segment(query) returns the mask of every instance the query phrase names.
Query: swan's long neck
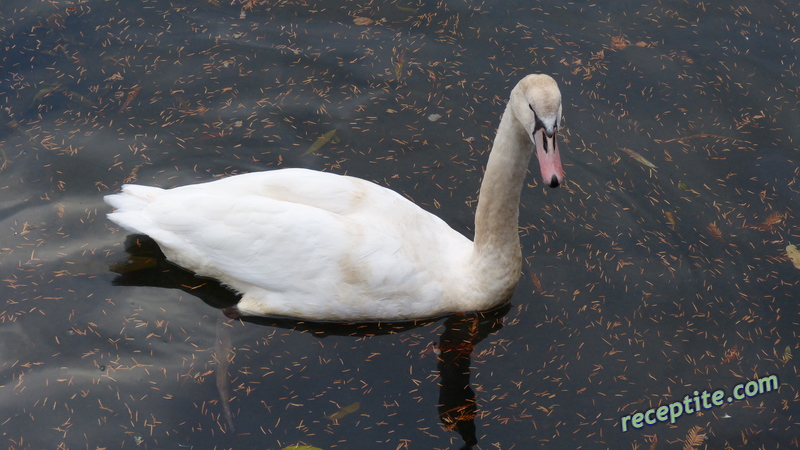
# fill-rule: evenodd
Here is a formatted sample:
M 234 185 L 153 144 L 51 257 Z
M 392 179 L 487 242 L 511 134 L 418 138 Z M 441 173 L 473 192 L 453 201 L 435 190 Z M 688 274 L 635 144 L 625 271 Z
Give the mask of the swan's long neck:
M 520 196 L 533 148 L 533 144 L 523 127 L 515 117 L 509 104 L 501 120 L 486 168 L 480 191 L 475 220 L 474 255 L 475 275 L 483 286 L 492 286 L 501 296 L 505 285 L 509 296 L 520 276 L 521 255 L 518 226 Z

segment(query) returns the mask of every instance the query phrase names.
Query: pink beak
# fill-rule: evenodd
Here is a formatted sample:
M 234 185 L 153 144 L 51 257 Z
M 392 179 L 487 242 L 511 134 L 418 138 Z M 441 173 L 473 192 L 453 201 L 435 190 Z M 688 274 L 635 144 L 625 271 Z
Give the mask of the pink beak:
M 547 136 L 544 128 L 540 128 L 534 134 L 534 139 L 537 157 L 540 166 L 543 182 L 547 185 L 553 188 L 557 187 L 563 182 L 563 171 L 555 133 L 551 136 Z

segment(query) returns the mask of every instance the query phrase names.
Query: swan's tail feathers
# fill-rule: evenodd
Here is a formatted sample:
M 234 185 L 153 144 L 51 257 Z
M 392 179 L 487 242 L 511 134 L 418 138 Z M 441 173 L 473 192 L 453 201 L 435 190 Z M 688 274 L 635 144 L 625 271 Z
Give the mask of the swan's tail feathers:
M 104 201 L 116 210 L 106 215 L 109 219 L 126 230 L 135 233 L 147 234 L 151 226 L 150 222 L 143 213 L 147 206 L 159 196 L 164 190 L 160 188 L 137 185 L 122 185 L 122 191 L 116 194 L 108 195 L 104 197 Z

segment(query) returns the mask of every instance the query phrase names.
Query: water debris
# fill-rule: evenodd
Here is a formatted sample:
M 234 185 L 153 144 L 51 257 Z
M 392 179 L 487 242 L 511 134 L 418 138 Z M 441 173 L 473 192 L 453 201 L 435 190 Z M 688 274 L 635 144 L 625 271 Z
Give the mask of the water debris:
M 119 110 L 121 112 L 125 111 L 131 103 L 137 96 L 141 89 L 141 86 L 136 86 L 128 92 L 124 101 L 121 106 Z
M 372 24 L 375 22 L 371 19 L 366 17 L 354 17 L 353 21 L 355 25 L 363 26 Z
M 307 155 L 315 152 L 321 148 L 329 142 L 336 143 L 340 140 L 336 137 L 337 129 L 333 129 L 325 133 L 312 144 L 307 151 L 302 154 Z
M 320 448 L 306 445 L 302 445 L 296 444 L 298 445 L 287 446 L 289 447 L 285 447 L 281 450 L 323 450 Z
M 544 292 L 542 284 L 540 280 L 536 274 L 532 273 L 530 273 L 530 278 L 533 283 L 536 290 L 539 294 L 544 294 Z
M 393 3 L 396 9 L 410 14 L 417 13 L 418 10 L 414 8 L 406 7 L 405 7 L 398 5 L 396 1 Z
M 92 108 L 96 108 L 97 106 L 93 101 L 86 97 L 76 92 L 72 91 L 65 91 L 65 95 L 71 100 L 80 104 L 84 106 Z
M 44 97 L 52 93 L 57 92 L 63 91 L 65 89 L 63 85 L 56 84 L 41 89 L 36 93 L 34 97 L 30 106 L 31 107 L 35 106 L 42 101 Z
M 626 48 L 630 43 L 629 41 L 625 39 L 622 35 L 617 35 L 619 36 L 613 36 L 611 39 L 611 48 L 613 49 L 622 50 Z
M 28 222 L 24 222 L 22 231 L 21 231 L 17 234 L 22 235 L 24 235 L 30 232 L 35 229 L 36 229 L 36 226 L 32 225 L 31 226 Z
M 403 74 L 406 63 L 406 59 L 408 50 L 404 48 L 399 48 L 401 49 L 396 49 L 396 56 L 393 64 L 394 68 L 395 79 L 399 81 Z
M 680 142 L 690 139 L 707 137 L 716 139 L 721 140 L 726 140 L 734 142 L 741 141 L 741 140 L 729 137 L 724 136 L 705 133 L 701 133 L 677 138 L 675 138 L 663 141 L 656 141 L 661 143 Z
M 779 212 L 773 212 L 761 224 L 757 225 L 749 225 L 748 228 L 756 229 L 762 231 L 772 231 L 776 229 L 776 225 L 778 225 L 782 223 L 785 217 L 785 215 Z
M 783 354 L 779 355 L 776 349 L 775 353 L 779 360 L 785 364 L 789 362 L 792 358 L 792 353 L 791 346 L 787 345 L 784 350 Z
M 439 114 L 433 113 L 435 114 L 431 114 L 427 117 L 429 121 L 434 122 L 438 121 L 442 116 Z
M 716 222 L 711 222 L 706 228 L 706 229 L 714 239 L 715 239 L 721 243 L 725 243 L 723 236 L 721 231 L 717 225 Z
M 795 245 L 789 244 L 786 248 L 787 257 L 788 256 L 792 262 L 795 268 L 800 269 L 800 251 Z
M 640 163 L 650 168 L 654 169 L 657 167 L 653 163 L 648 160 L 635 151 L 622 147 L 621 146 L 621 150 L 623 151 Z
M 702 427 L 698 426 L 693 426 L 689 431 L 685 439 L 684 444 L 684 450 L 693 450 L 699 447 L 706 440 L 706 436 L 704 432 Z
M 670 211 L 665 211 L 665 215 L 667 219 L 667 223 L 670 228 L 670 229 L 675 230 L 677 224 L 676 221 L 675 217 L 674 212 Z
M 357 411 L 360 407 L 360 402 L 355 402 L 351 404 L 342 408 L 338 411 L 325 417 L 331 420 L 338 420 L 352 413 Z

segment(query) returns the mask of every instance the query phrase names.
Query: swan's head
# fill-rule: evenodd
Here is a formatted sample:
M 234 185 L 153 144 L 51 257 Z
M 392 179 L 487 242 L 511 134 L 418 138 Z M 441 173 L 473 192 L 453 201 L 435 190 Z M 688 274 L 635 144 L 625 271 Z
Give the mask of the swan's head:
M 561 94 L 556 82 L 552 77 L 542 74 L 533 74 L 527 76 L 520 81 L 512 91 L 510 100 L 515 116 L 522 125 L 536 148 L 536 153 L 544 183 L 552 187 L 558 187 L 563 180 L 563 173 L 557 141 L 557 134 L 560 127 L 562 109 Z

